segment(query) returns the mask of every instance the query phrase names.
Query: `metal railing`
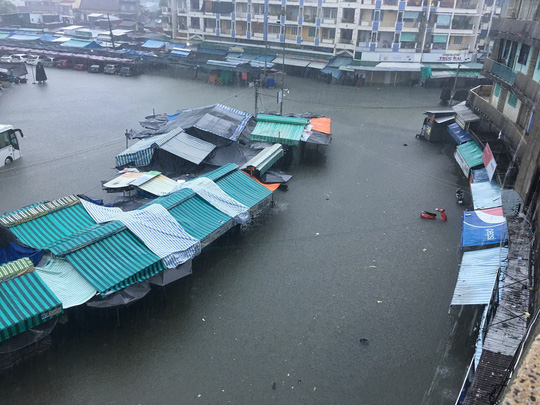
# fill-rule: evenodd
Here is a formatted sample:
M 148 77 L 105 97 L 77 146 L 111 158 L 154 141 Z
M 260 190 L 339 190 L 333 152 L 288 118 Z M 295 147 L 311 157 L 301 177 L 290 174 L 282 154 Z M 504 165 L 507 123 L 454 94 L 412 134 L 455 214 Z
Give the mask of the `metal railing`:
M 504 65 L 497 62 L 494 62 L 492 68 L 491 73 L 512 86 L 515 82 L 517 73 L 512 69 Z

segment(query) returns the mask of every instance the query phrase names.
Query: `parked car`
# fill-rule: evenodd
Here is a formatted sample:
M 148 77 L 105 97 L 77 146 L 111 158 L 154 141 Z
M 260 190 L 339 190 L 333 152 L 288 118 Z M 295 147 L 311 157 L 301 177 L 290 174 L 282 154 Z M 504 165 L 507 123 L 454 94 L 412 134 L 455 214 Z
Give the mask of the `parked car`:
M 9 63 L 17 63 L 26 62 L 26 59 L 27 55 L 25 54 L 14 54 L 12 55 L 5 55 L 1 57 L 0 58 L 0 62 Z
M 22 63 L 26 62 L 28 54 L 14 54 L 13 53 L 11 62 L 14 63 L 18 63 L 22 62 Z
M 137 74 L 137 72 L 135 68 L 131 66 L 125 66 L 120 69 L 119 74 L 122 76 L 133 76 Z
M 108 64 L 104 67 L 104 71 L 102 71 L 106 74 L 115 74 L 119 73 L 120 67 L 119 65 L 115 64 Z
M 50 67 L 56 66 L 55 65 L 56 60 L 58 59 L 50 56 L 42 56 L 42 62 L 43 66 Z
M 41 55 L 33 55 L 29 54 L 26 59 L 26 63 L 30 65 L 37 65 L 38 62 L 43 62 L 43 58 L 45 58 Z
M 69 69 L 73 67 L 73 63 L 71 60 L 65 59 L 61 59 L 57 61 L 56 66 L 57 68 L 62 69 Z
M 90 65 L 88 69 L 88 72 L 93 73 L 99 73 L 103 70 L 101 70 L 101 66 L 98 64 L 92 64 L 94 65 Z
M 86 64 L 84 63 L 77 63 L 73 65 L 73 70 L 82 71 L 86 70 Z

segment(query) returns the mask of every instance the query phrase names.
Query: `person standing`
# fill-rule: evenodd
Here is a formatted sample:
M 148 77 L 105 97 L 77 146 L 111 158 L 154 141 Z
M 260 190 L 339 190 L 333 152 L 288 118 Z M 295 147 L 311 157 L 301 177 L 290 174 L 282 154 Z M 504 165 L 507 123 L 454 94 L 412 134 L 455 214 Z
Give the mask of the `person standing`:
M 43 64 L 40 62 L 38 62 L 36 66 L 36 80 L 38 83 L 42 83 L 46 81 L 48 79 L 47 78 Z

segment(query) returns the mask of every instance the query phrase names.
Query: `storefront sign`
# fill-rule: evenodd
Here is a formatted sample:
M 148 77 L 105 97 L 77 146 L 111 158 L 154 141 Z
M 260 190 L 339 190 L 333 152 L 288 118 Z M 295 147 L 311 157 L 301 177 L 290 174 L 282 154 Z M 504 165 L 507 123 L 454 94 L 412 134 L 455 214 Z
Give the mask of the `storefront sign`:
M 455 159 L 462 170 L 464 174 L 467 179 L 469 178 L 469 173 L 470 169 L 469 167 L 463 158 L 461 154 L 457 149 L 454 154 Z
M 484 164 L 490 181 L 492 180 L 497 165 L 492 152 L 487 142 L 482 155 L 482 159 Z
M 447 63 L 459 63 L 470 62 L 472 59 L 472 54 L 468 53 L 464 54 L 439 54 L 430 53 L 422 55 L 422 62 Z

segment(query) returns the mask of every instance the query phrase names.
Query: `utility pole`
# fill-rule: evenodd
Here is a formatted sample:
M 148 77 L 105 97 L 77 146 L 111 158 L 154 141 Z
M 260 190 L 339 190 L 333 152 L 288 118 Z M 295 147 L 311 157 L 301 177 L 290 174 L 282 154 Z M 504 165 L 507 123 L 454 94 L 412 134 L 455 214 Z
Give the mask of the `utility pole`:
M 258 114 L 258 103 L 259 91 L 260 79 L 259 81 L 258 79 L 254 81 L 255 93 L 255 109 L 254 107 L 255 113 L 255 118 Z
M 454 81 L 453 87 L 451 95 L 450 103 L 450 107 L 452 107 L 453 106 L 455 93 L 458 79 L 460 67 L 461 67 L 461 63 L 459 63 L 457 68 L 456 75 Z
M 111 25 L 109 14 L 107 14 L 108 23 L 110 35 L 113 51 L 115 49 L 114 38 Z
M 281 95 L 280 100 L 280 115 L 284 114 L 283 113 L 283 108 L 284 88 L 284 79 L 285 71 L 284 73 L 285 59 L 285 37 L 284 39 L 283 46 L 282 65 L 281 83 L 281 87 L 280 94 Z

